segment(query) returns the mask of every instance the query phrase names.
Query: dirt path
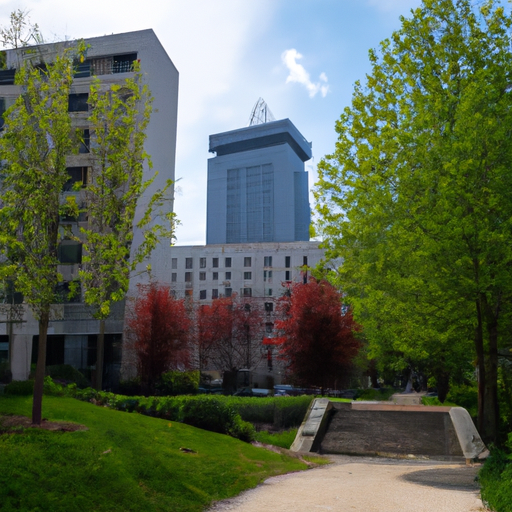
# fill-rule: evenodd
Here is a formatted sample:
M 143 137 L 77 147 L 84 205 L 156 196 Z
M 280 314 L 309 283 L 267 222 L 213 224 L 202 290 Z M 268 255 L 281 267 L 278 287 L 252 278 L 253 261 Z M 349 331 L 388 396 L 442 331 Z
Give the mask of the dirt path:
M 475 477 L 479 467 L 467 467 L 463 464 L 426 461 L 410 461 L 362 457 L 332 456 L 333 464 L 312 470 L 270 478 L 261 485 L 234 498 L 220 502 L 210 508 L 208 512 L 308 512 L 317 510 L 351 512 L 471 512 L 484 511 Z

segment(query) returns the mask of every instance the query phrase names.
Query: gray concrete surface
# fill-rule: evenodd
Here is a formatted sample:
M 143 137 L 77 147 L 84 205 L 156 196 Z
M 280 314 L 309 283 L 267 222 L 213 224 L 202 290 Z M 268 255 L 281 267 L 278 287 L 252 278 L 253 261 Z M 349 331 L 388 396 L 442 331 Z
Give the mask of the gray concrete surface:
M 480 466 L 418 460 L 387 459 L 364 457 L 330 456 L 334 464 L 310 470 L 271 478 L 256 488 L 245 492 L 235 498 L 218 502 L 208 512 L 308 512 L 318 510 L 348 512 L 474 512 L 486 510 L 480 500 L 478 484 L 474 481 Z

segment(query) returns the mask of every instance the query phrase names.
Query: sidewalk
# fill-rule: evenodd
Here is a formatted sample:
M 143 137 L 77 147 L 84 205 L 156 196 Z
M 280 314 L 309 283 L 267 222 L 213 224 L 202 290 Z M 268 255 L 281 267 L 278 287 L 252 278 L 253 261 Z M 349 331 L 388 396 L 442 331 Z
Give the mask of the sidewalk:
M 270 478 L 255 489 L 246 492 L 235 498 L 219 502 L 211 508 L 208 512 L 309 512 L 314 510 L 360 512 L 455 512 L 476 512 L 485 510 L 479 496 L 479 489 L 475 479 L 479 468 L 456 463 L 362 457 L 330 456 L 334 464 L 316 469 Z

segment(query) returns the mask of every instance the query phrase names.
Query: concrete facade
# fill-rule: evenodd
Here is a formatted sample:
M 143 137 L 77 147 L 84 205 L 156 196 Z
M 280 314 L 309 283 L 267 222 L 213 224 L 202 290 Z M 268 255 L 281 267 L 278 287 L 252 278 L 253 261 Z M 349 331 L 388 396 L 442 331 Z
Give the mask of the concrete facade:
M 210 151 L 218 155 L 208 160 L 207 237 L 207 244 L 217 244 L 309 241 L 310 210 L 308 196 L 308 176 L 303 163 L 311 158 L 311 146 L 295 127 L 288 118 L 210 136 Z
M 152 29 L 87 39 L 88 48 L 85 62 L 78 67 L 69 102 L 77 101 L 77 108 L 70 107 L 75 127 L 87 130 L 87 95 L 93 77 L 98 77 L 103 85 L 119 84 L 132 75 L 131 64 L 135 59 L 139 61 L 144 80 L 148 85 L 153 97 L 153 112 L 147 131 L 145 149 L 152 159 L 153 169 L 145 168 L 144 179 L 151 178 L 157 170 L 159 175 L 140 199 L 136 214 L 135 223 L 141 216 L 144 208 L 153 192 L 175 176 L 175 162 L 179 74 Z M 95 358 L 94 349 L 96 336 L 99 331 L 99 323 L 93 319 L 90 309 L 80 302 L 55 305 L 48 333 L 48 364 L 68 363 L 80 369 L 90 369 L 94 367 Z M 21 322 L 11 322 L 7 312 L 0 312 L 0 357 L 9 357 L 13 379 L 22 380 L 28 377 L 33 352 L 32 345 L 39 328 L 29 309 L 24 309 Z M 124 327 L 124 302 L 116 304 L 106 324 L 105 382 L 107 387 L 118 378 L 121 360 L 122 338 Z M 170 276 L 168 246 L 164 243 L 157 247 L 148 261 L 151 265 L 153 277 L 162 283 Z M 6 108 L 18 96 L 19 90 L 8 77 L 14 73 L 9 69 L 0 73 L 0 99 Z M 87 173 L 86 169 L 93 164 L 89 151 L 81 149 L 79 154 L 69 156 L 67 162 L 68 168 Z M 38 46 L 33 49 L 47 61 L 51 61 L 52 56 L 74 42 L 65 42 Z M 59 266 L 65 282 L 77 277 L 81 255 Z M 7 68 L 16 68 L 20 54 L 12 50 L 7 52 Z M 81 220 L 67 227 L 66 220 L 62 220 L 62 227 L 78 234 Z M 132 250 L 142 241 L 142 234 L 135 229 Z M 172 210 L 172 190 L 165 208 Z M 134 292 L 137 281 L 130 281 L 130 292 Z M 62 194 L 80 194 L 69 189 Z M 62 246 L 73 244 L 63 239 Z M 85 108 L 80 108 L 80 101 L 84 102 Z

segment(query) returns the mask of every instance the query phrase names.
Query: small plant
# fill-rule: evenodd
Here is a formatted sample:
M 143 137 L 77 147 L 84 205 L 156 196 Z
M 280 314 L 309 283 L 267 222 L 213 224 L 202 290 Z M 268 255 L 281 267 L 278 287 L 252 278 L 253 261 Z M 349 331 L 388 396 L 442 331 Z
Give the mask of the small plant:
M 262 443 L 289 449 L 295 439 L 297 432 L 297 428 L 285 431 L 273 433 L 267 431 L 263 431 L 257 432 L 255 436 L 255 440 Z
M 15 380 L 5 386 L 4 393 L 7 395 L 28 396 L 33 394 L 34 386 L 34 380 L 19 381 Z

